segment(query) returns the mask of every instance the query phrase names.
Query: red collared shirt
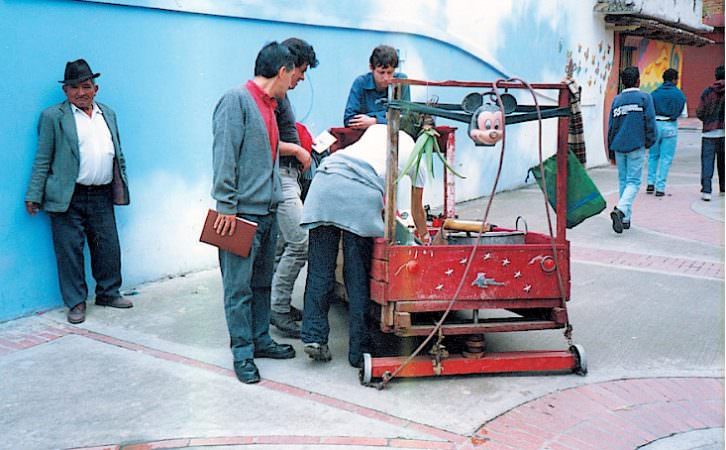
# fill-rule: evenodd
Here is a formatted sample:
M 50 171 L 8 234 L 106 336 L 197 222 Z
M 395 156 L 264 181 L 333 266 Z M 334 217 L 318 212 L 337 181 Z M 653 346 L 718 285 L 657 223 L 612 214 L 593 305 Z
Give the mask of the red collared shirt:
M 254 99 L 265 123 L 268 133 L 273 161 L 275 161 L 279 139 L 278 127 L 275 115 L 275 109 L 277 105 L 277 100 L 265 93 L 253 80 L 249 80 L 246 84 L 248 90 Z

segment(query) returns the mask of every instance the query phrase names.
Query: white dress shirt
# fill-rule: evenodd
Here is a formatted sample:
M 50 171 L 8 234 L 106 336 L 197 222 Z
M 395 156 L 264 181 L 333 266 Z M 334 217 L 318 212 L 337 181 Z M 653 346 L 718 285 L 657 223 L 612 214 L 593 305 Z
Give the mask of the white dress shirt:
M 85 185 L 102 185 L 111 183 L 113 175 L 113 162 L 115 151 L 110 131 L 98 105 L 94 102 L 91 117 L 74 105 L 71 105 L 75 121 L 79 144 L 80 160 L 79 173 L 76 182 Z
M 386 124 L 374 124 L 367 129 L 358 141 L 338 151 L 349 156 L 366 162 L 372 166 L 378 176 L 385 179 L 386 173 L 388 132 Z M 398 169 L 400 174 L 414 149 L 415 143 L 413 139 L 405 132 L 399 130 Z M 418 175 L 414 180 L 415 168 L 412 168 L 407 175 L 411 178 L 413 186 L 419 187 L 423 187 L 425 182 L 424 174 L 425 160 L 422 159 Z

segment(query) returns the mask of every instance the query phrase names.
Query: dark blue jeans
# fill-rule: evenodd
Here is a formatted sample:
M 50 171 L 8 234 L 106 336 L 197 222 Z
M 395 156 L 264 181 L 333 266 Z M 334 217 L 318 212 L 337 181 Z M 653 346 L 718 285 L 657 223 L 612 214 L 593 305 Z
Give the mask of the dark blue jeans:
M 116 297 L 120 295 L 119 290 L 122 283 L 120 248 L 115 219 L 111 185 L 102 186 L 85 186 L 77 185 L 66 212 L 50 214 L 53 241 L 57 263 L 59 283 L 62 297 L 66 306 L 71 308 L 86 300 L 88 293 L 85 275 L 84 246 L 87 239 L 90 252 L 92 274 L 96 282 L 95 296 Z
M 248 257 L 241 257 L 223 250 L 219 250 L 219 260 L 223 283 L 225 315 L 230 337 L 230 345 L 234 361 L 242 361 L 246 359 L 253 359 L 254 350 L 269 347 L 274 342 L 269 334 L 270 306 L 270 299 L 277 231 L 276 213 L 265 215 L 241 215 L 239 216 L 259 224 Z
M 708 193 L 712 193 L 712 180 L 714 169 L 714 159 L 716 159 L 716 165 L 718 173 L 719 183 L 719 191 L 724 193 L 724 137 L 718 138 L 702 138 L 701 161 L 701 183 L 702 187 L 701 192 Z
M 350 364 L 357 364 L 362 357 L 363 353 L 368 351 L 369 342 L 367 314 L 370 302 L 369 289 L 369 277 L 372 253 L 373 238 L 362 237 L 334 226 L 320 226 L 310 230 L 309 237 L 308 269 L 304 299 L 303 319 L 301 336 L 303 343 L 327 343 L 330 330 L 328 316 L 330 305 L 328 300 L 334 288 L 336 261 L 341 237 L 342 237 L 344 261 L 343 270 L 345 287 L 349 302 L 349 345 L 348 356 Z

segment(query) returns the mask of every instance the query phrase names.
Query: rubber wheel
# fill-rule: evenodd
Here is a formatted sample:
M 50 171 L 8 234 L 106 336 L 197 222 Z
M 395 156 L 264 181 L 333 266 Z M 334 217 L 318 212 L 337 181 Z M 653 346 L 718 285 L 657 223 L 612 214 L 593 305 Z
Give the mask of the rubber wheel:
M 362 385 L 368 385 L 372 380 L 372 356 L 368 353 L 363 353 L 363 367 L 359 371 L 359 380 Z
M 587 361 L 585 352 L 584 347 L 578 344 L 574 344 L 569 348 L 570 352 L 575 356 L 576 361 L 576 365 L 573 372 L 581 376 L 585 376 L 588 372 L 587 365 Z

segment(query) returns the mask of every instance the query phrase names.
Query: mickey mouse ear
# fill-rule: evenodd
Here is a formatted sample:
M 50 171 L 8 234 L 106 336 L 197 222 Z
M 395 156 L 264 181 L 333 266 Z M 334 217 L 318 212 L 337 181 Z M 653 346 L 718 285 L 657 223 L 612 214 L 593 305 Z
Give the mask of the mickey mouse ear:
M 500 96 L 504 109 L 505 114 L 511 114 L 516 110 L 517 104 L 516 98 L 512 95 L 508 93 L 501 93 Z
M 466 95 L 461 103 L 462 109 L 467 112 L 473 114 L 483 103 L 483 99 L 482 94 L 474 92 Z

